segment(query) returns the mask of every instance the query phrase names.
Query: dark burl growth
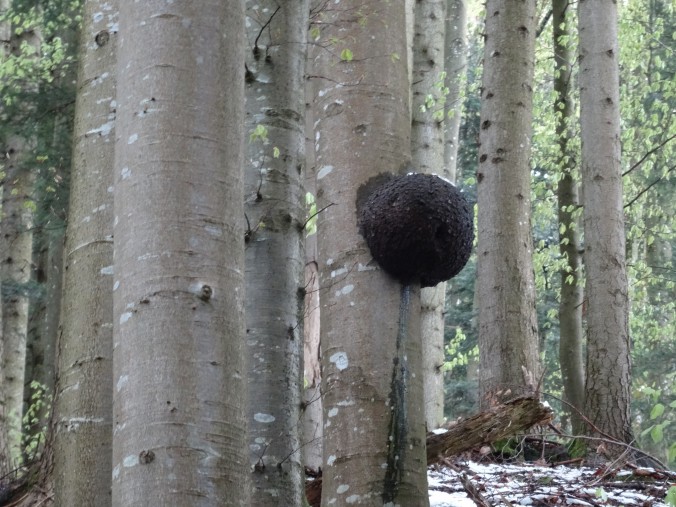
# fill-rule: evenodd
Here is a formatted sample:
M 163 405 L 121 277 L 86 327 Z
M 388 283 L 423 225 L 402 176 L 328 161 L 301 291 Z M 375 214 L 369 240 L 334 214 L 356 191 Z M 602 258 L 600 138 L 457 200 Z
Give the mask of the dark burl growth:
M 464 267 L 470 256 L 474 236 L 472 208 L 457 188 L 450 183 L 434 175 L 421 174 L 394 177 L 374 190 L 358 209 L 360 231 L 367 243 L 374 258 L 384 270 L 404 283 L 420 281 L 422 287 L 433 286 L 454 276 Z

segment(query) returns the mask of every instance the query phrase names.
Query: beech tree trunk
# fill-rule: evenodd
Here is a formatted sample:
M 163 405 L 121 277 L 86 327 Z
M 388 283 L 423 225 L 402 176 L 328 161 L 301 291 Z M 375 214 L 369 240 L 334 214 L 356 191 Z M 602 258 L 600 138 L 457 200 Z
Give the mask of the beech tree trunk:
M 4 383 L 5 373 L 4 363 L 5 351 L 4 337 L 0 337 L 0 442 L 0 476 L 5 476 L 12 469 L 10 456 L 9 429 L 10 423 Z M 0 0 L 0 12 L 3 16 L 0 22 L 0 40 L 9 42 L 11 33 L 11 23 L 4 15 L 10 8 L 10 0 Z M 0 45 L 0 55 L 4 60 L 9 53 L 9 46 L 4 43 Z M 2 311 L 0 311 L 0 330 L 3 325 Z M 0 249 L 0 254 L 5 254 Z
M 448 178 L 448 174 L 444 164 L 444 131 L 445 111 L 444 46 L 445 40 L 446 0 L 436 0 L 425 2 L 416 2 L 414 9 L 413 60 L 411 85 L 412 91 L 411 155 L 414 171 L 433 173 Z M 443 379 L 444 347 L 444 313 L 446 282 L 434 286 L 421 289 L 421 326 L 424 400 L 426 428 L 430 430 L 438 427 L 443 423 L 444 393 Z
M 249 464 L 246 446 L 246 374 L 244 370 L 244 223 L 243 202 L 244 4 L 240 1 L 175 2 L 121 0 L 117 80 L 118 113 L 116 122 L 114 252 L 113 436 L 112 505 L 120 507 L 134 505 L 249 505 Z
M 622 172 L 620 155 L 619 75 L 617 33 L 617 3 L 612 0 L 582 0 L 578 3 L 580 114 L 582 149 L 582 167 L 586 283 L 587 311 L 587 359 L 585 393 L 585 414 L 598 429 L 607 435 L 628 443 L 633 441 L 630 422 L 630 342 L 628 324 L 629 305 L 625 256 L 625 235 L 622 196 Z M 620 448 L 608 450 L 618 453 Z
M 89 0 L 84 3 L 83 25 L 80 38 L 78 83 L 76 103 L 70 201 L 65 252 L 65 265 L 62 312 L 57 354 L 57 388 L 55 394 L 52 435 L 54 500 L 57 505 L 111 505 L 111 476 L 113 379 L 112 375 L 113 335 L 113 181 L 115 126 L 117 105 L 115 73 L 118 17 L 117 2 Z
M 477 285 L 479 305 L 480 393 L 482 408 L 489 406 L 508 392 L 510 396 L 530 391 L 539 377 L 538 334 L 535 306 L 535 292 L 532 253 L 530 186 L 530 152 L 535 26 L 535 1 L 488 0 L 486 18 L 479 157 L 477 176 L 478 208 Z
M 412 506 L 428 506 L 424 442 L 425 437 L 419 330 L 419 285 L 404 287 L 380 269 L 371 256 L 356 223 L 357 201 L 366 197 L 373 178 L 384 173 L 403 173 L 410 158 L 410 133 L 405 11 L 405 3 L 348 0 L 319 13 L 321 32 L 317 42 L 325 49 L 318 51 L 313 73 L 316 77 L 315 128 L 318 208 L 324 210 L 319 214 L 318 235 L 322 323 L 321 327 L 324 418 L 323 506 L 394 504 Z
M 2 279 L 2 325 L 3 355 L 0 359 L 2 363 L 2 387 L 5 396 L 10 452 L 14 467 L 20 465 L 22 457 L 22 424 L 24 398 L 26 347 L 29 303 L 26 285 L 32 275 L 33 176 L 36 141 L 35 127 L 31 120 L 14 126 L 14 131 L 7 135 L 2 151 L 5 159 L 2 189 L 2 210 L 0 244 L 0 264 Z M 9 40 L 9 48 L 15 57 L 22 54 L 24 58 L 38 59 L 40 54 L 41 35 L 36 27 L 22 27 L 21 33 L 12 26 Z M 25 118 L 29 118 L 34 112 L 33 104 L 22 104 L 16 111 Z M 37 91 L 31 81 L 27 79 L 24 91 L 31 94 Z
M 245 211 L 248 225 L 246 251 L 246 311 L 249 402 L 248 415 L 248 444 L 252 486 L 252 504 L 258 506 L 301 505 L 304 492 L 300 431 L 302 385 L 304 285 L 304 259 L 303 244 L 305 213 L 302 180 L 305 168 L 305 66 L 308 1 L 288 1 L 281 4 L 271 0 L 263 0 L 247 4 L 248 35 L 246 100 L 247 130 L 251 132 L 244 183 Z
M 575 112 L 572 97 L 572 72 L 574 64 L 574 54 L 569 40 L 571 33 L 571 8 L 568 0 L 552 0 L 553 11 L 552 18 L 555 65 L 554 88 L 557 96 L 554 105 L 556 121 L 556 132 L 559 151 L 557 164 L 562 172 L 557 188 L 559 233 L 559 246 L 562 257 L 566 260 L 566 266 L 560 273 L 561 290 L 558 315 L 560 329 L 559 358 L 564 390 L 564 398 L 572 407 L 563 407 L 569 415 L 574 435 L 585 430 L 580 413 L 584 407 L 584 342 L 582 325 L 583 287 L 582 261 L 578 214 L 580 204 L 575 176 L 577 169 L 574 165 L 575 156 L 569 144 L 574 135 Z

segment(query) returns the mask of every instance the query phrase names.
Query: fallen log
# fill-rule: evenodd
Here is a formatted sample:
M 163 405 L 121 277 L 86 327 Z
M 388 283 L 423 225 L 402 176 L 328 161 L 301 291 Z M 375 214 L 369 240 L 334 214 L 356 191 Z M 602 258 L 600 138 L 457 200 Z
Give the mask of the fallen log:
M 525 432 L 535 425 L 545 425 L 551 421 L 553 414 L 550 408 L 533 397 L 519 397 L 463 420 L 449 427 L 445 433 L 439 434 L 428 434 L 426 441 L 427 447 L 427 465 L 433 464 L 444 458 L 451 456 L 510 437 L 518 433 Z
M 435 463 L 445 458 L 525 432 L 535 425 L 547 425 L 553 417 L 553 411 L 534 397 L 519 397 L 456 423 L 450 426 L 445 433 L 439 434 L 428 433 L 426 440 L 428 465 Z M 319 505 L 321 494 L 321 476 L 315 475 L 315 479 L 306 483 L 306 495 L 310 506 Z

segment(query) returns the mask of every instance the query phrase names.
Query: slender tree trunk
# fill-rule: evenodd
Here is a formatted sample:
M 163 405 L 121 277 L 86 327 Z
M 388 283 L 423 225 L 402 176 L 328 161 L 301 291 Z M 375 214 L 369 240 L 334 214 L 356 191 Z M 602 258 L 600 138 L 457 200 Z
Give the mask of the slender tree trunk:
M 305 68 L 308 1 L 288 1 L 281 4 L 271 0 L 264 0 L 247 4 L 248 38 L 246 98 L 247 130 L 251 133 L 244 183 L 245 212 L 248 224 L 246 254 L 246 306 L 249 403 L 248 420 L 248 442 L 250 465 L 252 472 L 252 504 L 259 506 L 301 505 L 305 489 L 300 447 L 302 384 L 304 285 L 303 272 L 304 260 L 303 243 L 305 212 L 302 180 L 305 168 Z
M 478 194 L 478 249 L 477 282 L 479 294 L 479 330 L 481 401 L 483 406 L 532 388 L 539 375 L 538 336 L 535 306 L 535 296 L 530 217 L 530 151 L 535 25 L 535 1 L 489 0 L 487 4 L 479 159 L 477 176 Z
M 587 360 L 585 394 L 585 413 L 599 431 L 625 442 L 632 442 L 630 420 L 630 349 L 628 323 L 629 303 L 625 259 L 625 236 L 623 210 L 620 153 L 619 79 L 617 32 L 617 4 L 611 0 L 581 0 L 578 5 L 580 70 L 579 76 L 583 195 L 587 310 Z
M 5 476 L 12 469 L 10 453 L 9 430 L 10 426 L 9 413 L 9 409 L 7 405 L 7 397 L 4 382 L 5 374 L 4 361 L 6 344 L 5 343 L 4 336 L 0 336 L 0 476 Z M 0 0 L 0 43 L 0 55 L 4 61 L 9 53 L 9 42 L 11 34 L 11 23 L 5 17 L 11 5 L 9 0 Z M 0 119 L 5 120 L 5 113 L 0 104 Z M 0 309 L 0 330 L 2 329 L 3 323 L 2 312 Z M 4 252 L 0 249 L 0 254 L 4 256 Z M 0 293 L 0 303 L 2 303 L 1 295 Z
M 303 330 L 304 338 L 304 390 L 302 422 L 302 441 L 303 465 L 317 472 L 322 466 L 323 419 L 322 410 L 323 401 L 321 394 L 321 360 L 320 339 L 321 319 L 320 304 L 321 306 L 318 264 L 317 233 L 316 229 L 317 217 L 312 215 L 316 212 L 316 197 L 314 128 L 314 108 L 312 103 L 313 85 L 311 80 L 307 80 L 305 86 L 306 101 L 305 122 L 305 148 L 306 158 L 305 189 L 312 197 L 315 203 L 315 207 L 307 206 L 308 220 L 305 235 L 305 305 Z M 314 59 L 315 53 L 318 49 L 310 43 L 307 63 L 309 67 Z M 305 73 L 312 74 L 314 69 L 308 68 Z
M 65 264 L 62 311 L 57 352 L 57 383 L 54 406 L 52 436 L 54 500 L 57 505 L 110 505 L 112 436 L 113 272 L 113 176 L 116 105 L 115 75 L 118 11 L 117 2 L 89 0 L 84 3 L 83 24 L 78 52 L 80 62 L 76 103 L 70 201 L 65 250 Z
M 414 12 L 413 58 L 411 87 L 412 91 L 411 157 L 414 168 L 422 172 L 439 174 L 447 179 L 447 172 L 444 166 L 444 130 L 445 104 L 444 53 L 446 10 L 446 0 L 416 2 Z M 446 282 L 434 286 L 421 289 L 421 326 L 425 422 L 428 430 L 440 427 L 443 422 L 444 392 L 443 380 L 444 346 L 444 311 Z
M 26 285 L 32 275 L 32 196 L 34 179 L 33 175 L 36 141 L 34 128 L 29 121 L 20 127 L 16 126 L 16 131 L 9 135 L 3 150 L 6 160 L 2 190 L 2 209 L 0 259 L 2 275 L 2 338 L 4 342 L 2 368 L 4 376 L 2 380 L 9 421 L 10 455 L 18 466 L 23 450 L 21 445 L 27 335 L 29 302 Z M 41 34 L 34 26 L 19 32 L 12 27 L 9 42 L 11 53 L 35 60 L 40 57 Z M 27 118 L 32 115 L 34 106 L 28 101 L 18 109 Z M 28 79 L 24 91 L 28 93 L 36 91 L 33 83 Z M 31 49 L 31 53 L 25 53 L 26 47 Z
M 446 86 L 448 90 L 445 107 L 446 116 L 444 120 L 444 165 L 447 178 L 451 181 L 457 181 L 457 161 L 459 142 L 459 130 L 462 117 L 463 87 L 467 70 L 467 0 L 447 0 L 445 43 L 445 60 Z
M 560 272 L 561 286 L 559 309 L 560 341 L 559 346 L 559 358 L 564 389 L 564 399 L 573 406 L 565 409 L 570 415 L 573 433 L 577 434 L 584 430 L 579 412 L 584 408 L 584 373 L 582 315 L 583 302 L 581 244 L 578 229 L 577 212 L 579 205 L 574 163 L 575 157 L 568 143 L 573 135 L 573 125 L 575 114 L 572 98 L 572 74 L 574 63 L 574 54 L 569 41 L 571 33 L 571 20 L 570 5 L 567 0 L 552 0 L 553 12 L 552 17 L 555 66 L 554 88 L 556 93 L 556 99 L 554 106 L 556 121 L 556 132 L 559 149 L 559 157 L 557 163 L 562 172 L 557 189 L 561 256 L 566 260 L 566 267 Z
M 322 358 L 324 409 L 324 456 L 322 505 L 383 504 L 414 506 L 428 506 L 424 442 L 425 437 L 419 332 L 419 285 L 403 287 L 376 265 L 356 225 L 357 199 L 367 194 L 375 176 L 404 171 L 409 158 L 410 132 L 405 12 L 404 3 L 348 0 L 322 11 L 320 43 L 325 49 L 318 52 L 314 73 L 317 77 L 316 110 L 317 190 L 319 214 L 318 235 L 322 308 Z
M 242 200 L 244 69 L 244 5 L 239 1 L 178 2 L 121 0 L 120 4 L 115 171 L 114 331 L 112 505 L 117 506 L 144 505 L 249 505 L 249 470 L 246 446 L 246 388 L 244 367 L 244 217 Z

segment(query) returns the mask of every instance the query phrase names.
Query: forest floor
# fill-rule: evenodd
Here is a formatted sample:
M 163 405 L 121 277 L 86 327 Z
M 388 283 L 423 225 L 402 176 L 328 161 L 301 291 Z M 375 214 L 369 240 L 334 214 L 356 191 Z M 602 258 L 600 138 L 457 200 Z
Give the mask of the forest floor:
M 658 471 L 647 468 L 632 468 L 618 469 L 606 464 L 593 467 L 567 465 L 551 465 L 525 462 L 517 463 L 501 463 L 491 458 L 480 461 L 468 460 L 453 460 L 430 466 L 428 470 L 429 494 L 431 507 L 505 507 L 526 505 L 533 506 L 617 506 L 670 507 L 665 498 L 670 487 L 674 487 L 676 483 L 676 473 Z

